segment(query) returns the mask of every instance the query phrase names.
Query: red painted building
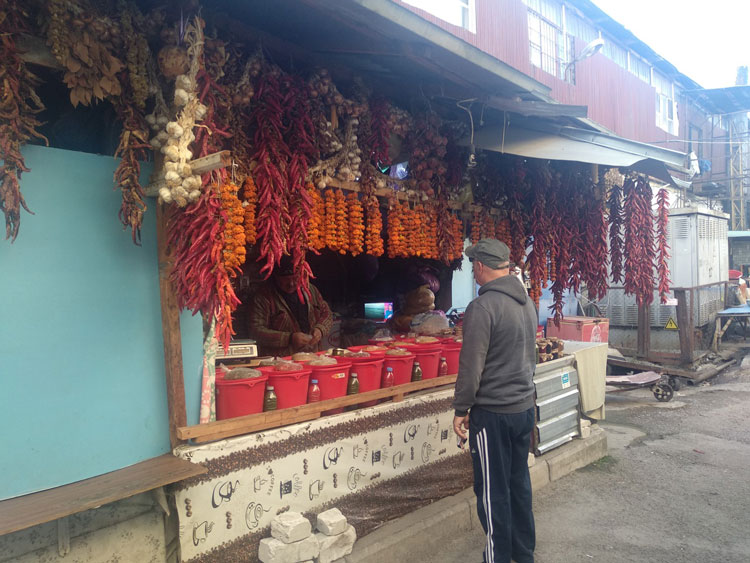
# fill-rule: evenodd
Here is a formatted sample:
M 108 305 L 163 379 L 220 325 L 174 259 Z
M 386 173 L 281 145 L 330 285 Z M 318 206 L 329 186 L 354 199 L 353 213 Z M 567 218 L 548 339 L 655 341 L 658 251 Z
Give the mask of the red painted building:
M 683 94 L 700 87 L 588 0 L 393 0 L 426 20 L 549 87 L 551 97 L 559 103 L 588 106 L 588 119 L 619 136 L 683 152 L 695 152 L 705 171 L 710 160 L 711 173 L 694 179 L 721 181 L 726 177 L 727 153 L 724 145 L 705 142 L 725 139 L 727 134 L 722 123 Z M 601 51 L 591 57 L 575 62 L 587 44 L 599 37 L 605 42 Z

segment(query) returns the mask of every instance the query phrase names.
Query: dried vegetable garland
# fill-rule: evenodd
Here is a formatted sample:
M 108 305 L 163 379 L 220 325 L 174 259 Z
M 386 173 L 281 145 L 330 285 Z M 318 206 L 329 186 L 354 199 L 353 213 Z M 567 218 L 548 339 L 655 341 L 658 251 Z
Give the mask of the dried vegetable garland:
M 366 196 L 365 205 L 367 221 L 365 238 L 367 254 L 378 257 L 384 255 L 384 245 L 382 237 L 383 224 L 383 220 L 379 201 L 375 195 Z
M 654 283 L 654 217 L 652 211 L 652 191 L 649 183 L 640 177 L 627 179 L 623 189 L 625 201 L 624 206 L 624 224 L 625 228 L 624 237 L 624 278 L 625 294 L 634 295 L 639 306 L 648 305 L 653 301 Z
M 247 245 L 255 245 L 257 238 L 257 234 L 255 220 L 256 216 L 257 198 L 257 190 L 252 176 L 248 175 L 243 182 L 242 201 L 244 212 L 244 217 L 243 222 L 246 241 Z
M 404 220 L 404 215 L 402 205 L 397 199 L 390 203 L 387 219 L 387 230 L 388 234 L 387 243 L 387 251 L 389 259 L 399 257 L 404 258 L 409 256 L 408 243 L 405 235 L 406 227 Z
M 613 284 L 618 284 L 623 281 L 623 246 L 622 235 L 623 229 L 622 188 L 617 184 L 613 184 L 610 189 L 608 201 L 609 239 L 609 244 L 611 264 L 611 276 Z
M 169 237 L 168 244 L 173 256 L 175 266 L 170 275 L 180 308 L 192 310 L 194 314 L 200 311 L 207 315 L 216 317 L 216 337 L 220 344 L 227 350 L 233 332 L 231 322 L 231 313 L 240 302 L 235 293 L 230 280 L 231 274 L 226 268 L 222 259 L 224 248 L 224 243 L 222 218 L 223 214 L 221 199 L 214 186 L 202 192 L 200 199 L 183 211 L 174 211 L 168 226 Z
M 0 162 L 0 209 L 5 216 L 6 238 L 15 241 L 19 231 L 21 207 L 31 214 L 20 189 L 21 174 L 28 171 L 20 148 L 33 137 L 46 140 L 37 130 L 41 123 L 34 116 L 45 108 L 34 89 L 40 82 L 26 67 L 15 44 L 16 35 L 28 30 L 28 14 L 16 2 L 7 2 L 0 12 Z
M 668 262 L 670 255 L 667 239 L 669 215 L 669 196 L 668 192 L 665 188 L 661 188 L 657 193 L 656 242 L 656 266 L 658 281 L 658 287 L 660 298 L 662 304 L 666 303 L 670 289 L 670 284 Z
M 242 203 L 238 197 L 239 188 L 231 182 L 226 182 L 221 185 L 220 190 L 223 226 L 222 230 L 223 242 L 223 250 L 222 259 L 224 268 L 231 278 L 235 278 L 245 260 L 246 256 L 245 211 Z
M 348 236 L 349 242 L 348 251 L 352 256 L 356 256 L 362 253 L 364 249 L 365 232 L 363 207 L 356 192 L 352 192 L 347 195 L 348 229 Z
M 318 189 L 313 185 L 309 183 L 308 188 L 312 203 L 312 214 L 308 223 L 308 242 L 310 249 L 317 253 L 326 247 L 325 234 L 325 205 L 323 197 Z

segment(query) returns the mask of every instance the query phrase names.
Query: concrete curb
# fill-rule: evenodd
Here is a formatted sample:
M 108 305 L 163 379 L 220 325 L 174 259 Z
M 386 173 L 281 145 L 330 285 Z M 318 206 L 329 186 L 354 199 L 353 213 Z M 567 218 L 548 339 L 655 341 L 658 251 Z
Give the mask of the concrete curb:
M 425 558 L 434 553 L 436 546 L 424 538 L 449 538 L 481 527 L 476 512 L 476 498 L 471 488 L 456 495 L 442 499 L 388 523 L 357 541 L 351 554 L 338 561 L 342 563 L 381 563 L 385 561 L 407 561 L 411 559 Z M 607 438 L 604 430 L 592 425 L 590 436 L 584 439 L 577 439 L 536 459 L 533 465 L 529 468 L 533 491 L 537 491 L 548 484 L 607 455 Z

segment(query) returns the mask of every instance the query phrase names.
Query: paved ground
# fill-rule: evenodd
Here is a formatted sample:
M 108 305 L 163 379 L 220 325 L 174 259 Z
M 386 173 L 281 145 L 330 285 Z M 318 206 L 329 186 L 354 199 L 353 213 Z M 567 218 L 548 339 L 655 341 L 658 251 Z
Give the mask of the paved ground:
M 572 563 L 576 562 L 631 563 L 750 563 L 750 369 L 735 368 L 702 385 L 681 389 L 671 403 L 657 403 L 647 390 L 607 396 L 607 429 L 610 452 L 608 457 L 546 486 L 536 494 L 534 504 L 537 526 L 536 563 Z M 457 538 L 437 539 L 433 556 L 424 560 L 413 559 L 410 563 L 477 563 L 482 560 L 483 534 L 480 528 Z

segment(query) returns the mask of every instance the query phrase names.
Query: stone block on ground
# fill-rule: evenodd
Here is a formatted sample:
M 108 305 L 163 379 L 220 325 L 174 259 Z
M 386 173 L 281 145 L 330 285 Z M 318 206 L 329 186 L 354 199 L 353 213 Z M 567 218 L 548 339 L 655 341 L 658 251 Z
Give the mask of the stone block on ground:
M 320 551 L 317 563 L 331 563 L 351 553 L 357 537 L 356 532 L 353 526 L 349 525 L 344 533 L 334 536 L 329 536 L 322 533 L 316 533 L 314 537 L 316 537 L 319 544 Z
M 299 541 L 311 535 L 312 530 L 310 522 L 298 512 L 285 512 L 275 517 L 271 523 L 271 536 L 285 543 L 291 543 Z
M 265 538 L 260 541 L 258 558 L 263 563 L 295 563 L 312 560 L 319 555 L 319 546 L 318 541 L 314 535 L 310 535 L 306 539 L 291 543 L 285 543 L 275 538 Z
M 330 536 L 337 535 L 343 533 L 347 530 L 348 526 L 346 518 L 337 507 L 330 509 L 317 515 L 316 529 L 323 534 Z

